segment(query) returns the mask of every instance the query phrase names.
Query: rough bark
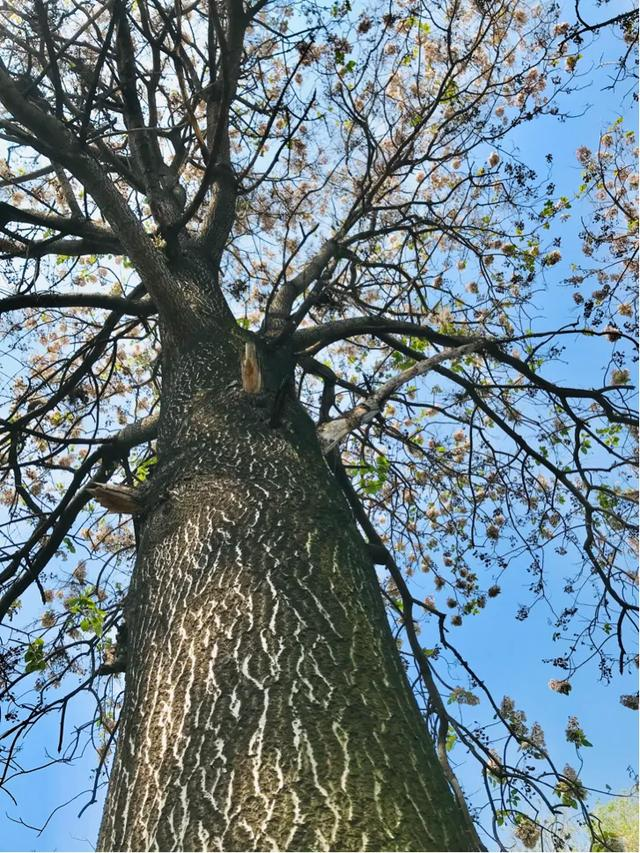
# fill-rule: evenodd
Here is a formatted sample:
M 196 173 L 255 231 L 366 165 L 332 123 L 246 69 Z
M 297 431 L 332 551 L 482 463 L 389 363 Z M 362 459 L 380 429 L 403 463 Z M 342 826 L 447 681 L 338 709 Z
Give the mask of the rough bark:
M 459 850 L 478 849 L 447 786 L 413 696 L 387 624 L 371 560 L 337 484 L 321 454 L 312 422 L 289 393 L 274 426 L 271 409 L 291 379 L 292 359 L 285 349 L 267 349 L 258 342 L 263 374 L 262 392 L 249 395 L 241 385 L 241 363 L 246 333 L 229 327 L 166 345 L 157 473 L 148 491 L 139 552 L 127 604 L 128 654 L 125 698 L 114 765 L 98 845 L 100 850 Z

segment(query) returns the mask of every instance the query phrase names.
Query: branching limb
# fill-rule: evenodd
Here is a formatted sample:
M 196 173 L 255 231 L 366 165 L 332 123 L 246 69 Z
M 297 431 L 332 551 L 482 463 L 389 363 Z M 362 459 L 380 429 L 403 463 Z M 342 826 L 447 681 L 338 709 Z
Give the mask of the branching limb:
M 320 425 L 317 431 L 323 451 L 326 455 L 334 448 L 351 432 L 374 419 L 381 412 L 385 402 L 402 386 L 413 379 L 425 374 L 446 360 L 459 358 L 472 352 L 476 352 L 486 347 L 486 341 L 480 339 L 456 348 L 448 349 L 420 361 L 390 379 L 375 392 L 345 414 L 339 418 L 328 421 Z
M 57 551 L 79 514 L 92 496 L 89 488 L 82 488 L 82 484 L 95 465 L 99 464 L 98 470 L 92 481 L 93 486 L 104 483 L 114 469 L 114 460 L 135 446 L 153 439 L 157 431 L 157 416 L 150 416 L 138 422 L 128 425 L 114 435 L 110 443 L 91 453 L 77 470 L 56 510 L 41 521 L 27 541 L 17 552 L 7 566 L 0 574 L 0 584 L 5 584 L 18 573 L 24 562 L 27 567 L 8 587 L 0 597 L 0 624 L 17 599 L 37 580 Z M 30 557 L 32 549 L 40 544 L 35 556 Z
M 122 248 L 118 241 L 108 242 L 98 242 L 92 239 L 59 239 L 58 236 L 40 241 L 32 241 L 24 239 L 20 239 L 13 233 L 14 241 L 0 239 L 0 258 L 5 259 L 13 258 L 30 259 L 36 259 L 51 255 L 71 257 L 80 257 L 89 255 L 122 254 Z
M 71 308 L 93 307 L 117 312 L 121 315 L 131 315 L 141 317 L 146 317 L 154 313 L 156 309 L 150 298 L 144 298 L 139 300 L 108 295 L 108 294 L 40 292 L 23 294 L 0 299 L 0 315 L 12 311 L 28 308 Z
M 160 307 L 167 309 L 168 316 L 180 316 L 181 312 L 172 285 L 172 278 L 163 256 L 132 211 L 126 201 L 93 157 L 64 124 L 25 98 L 2 62 L 0 62 L 0 101 L 19 123 L 28 129 L 32 134 L 27 143 L 55 162 L 59 162 L 85 186 L 100 208 L 103 215 L 112 227 L 148 288 Z
M 469 341 L 469 336 L 443 334 L 431 328 L 412 322 L 372 316 L 360 316 L 333 321 L 316 326 L 298 330 L 293 336 L 293 344 L 296 351 L 314 354 L 331 343 L 360 335 L 369 334 L 377 335 L 386 332 L 413 336 L 428 340 L 433 343 L 446 346 L 461 345 Z
M 208 159 L 200 185 L 177 225 L 181 226 L 190 220 L 203 203 L 208 192 L 213 188 L 213 194 L 197 242 L 210 258 L 217 262 L 228 238 L 235 218 L 235 209 L 238 186 L 230 155 L 229 116 L 231 104 L 235 96 L 242 65 L 244 35 L 250 19 L 243 10 L 243 4 L 229 1 L 225 4 L 226 29 L 219 14 L 216 3 L 211 0 L 209 4 L 209 55 L 213 58 L 215 40 L 220 57 L 219 75 L 214 79 L 215 67 L 210 68 L 211 78 L 207 103 L 207 137 Z
M 271 302 L 266 311 L 263 327 L 265 334 L 269 337 L 277 337 L 290 330 L 288 322 L 294 302 L 305 290 L 309 286 L 320 277 L 330 262 L 338 256 L 339 250 L 339 243 L 337 237 L 327 241 L 299 274 L 292 279 L 281 284 L 272 297 Z

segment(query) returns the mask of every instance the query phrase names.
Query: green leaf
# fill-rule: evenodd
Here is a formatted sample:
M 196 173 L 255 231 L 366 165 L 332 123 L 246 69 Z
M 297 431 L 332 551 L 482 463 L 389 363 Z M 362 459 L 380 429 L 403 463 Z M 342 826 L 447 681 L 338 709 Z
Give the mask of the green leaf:
M 67 600 L 66 605 L 70 614 L 82 616 L 79 626 L 82 631 L 89 632 L 99 635 L 102 633 L 104 620 L 106 616 L 106 612 L 100 609 L 92 598 L 93 589 L 88 588 L 79 595 L 71 598 Z
M 38 638 L 28 645 L 29 646 L 25 654 L 24 659 L 26 664 L 25 671 L 27 674 L 37 671 L 43 671 L 46 667 L 44 652 L 44 638 Z
M 155 465 L 156 465 L 158 460 L 157 455 L 154 456 L 146 460 L 136 469 L 135 474 L 136 479 L 140 482 L 144 482 L 148 477 L 150 473 L 150 469 Z
M 361 469 L 360 478 L 360 486 L 367 494 L 372 495 L 377 494 L 387 480 L 390 466 L 389 460 L 384 455 L 379 455 L 376 459 L 375 466 L 368 465 Z

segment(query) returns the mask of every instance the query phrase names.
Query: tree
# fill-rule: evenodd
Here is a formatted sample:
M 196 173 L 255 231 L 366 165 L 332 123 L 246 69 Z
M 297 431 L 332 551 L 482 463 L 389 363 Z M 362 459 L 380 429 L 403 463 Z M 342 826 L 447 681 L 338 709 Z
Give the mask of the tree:
M 562 839 L 564 843 L 560 849 L 583 850 L 592 846 L 595 851 L 633 851 L 638 849 L 638 790 L 636 786 L 605 803 L 599 802 L 594 806 L 592 816 L 599 828 L 599 839 L 593 843 L 589 835 L 570 823 L 563 822 L 562 818 L 555 818 L 555 825 L 548 827 L 548 834 Z M 531 836 L 536 838 L 534 849 L 544 850 L 539 834 L 535 829 Z M 518 837 L 518 829 L 516 829 L 516 840 Z
M 621 799 L 612 800 L 604 804 L 598 804 L 595 809 L 596 817 L 600 820 L 606 843 L 601 849 L 617 849 L 631 851 L 638 848 L 638 823 L 637 819 L 638 805 L 638 792 L 637 787 L 628 792 L 627 796 Z
M 534 601 L 547 596 L 542 544 L 571 555 L 575 571 L 564 592 L 572 601 L 556 617 L 558 638 L 579 625 L 555 663 L 562 670 L 551 689 L 567 695 L 574 672 L 593 656 L 605 675 L 634 665 L 627 630 L 634 625 L 633 391 L 629 369 L 633 336 L 612 314 L 633 315 L 634 304 L 611 289 L 595 298 L 602 322 L 581 316 L 542 328 L 531 317 L 536 291 L 552 281 L 562 256 L 553 230 L 571 205 L 507 149 L 508 137 L 539 116 L 559 114 L 580 60 L 553 8 L 481 3 L 314 4 L 107 0 L 93 5 L 37 0 L 1 12 L 0 134 L 5 143 L 0 246 L 11 291 L 0 304 L 15 371 L 3 421 L 4 520 L 0 603 L 7 639 L 0 663 L 5 702 L 4 779 L 24 771 L 17 758 L 21 741 L 45 715 L 60 713 L 58 759 L 70 760 L 88 736 L 98 746 L 97 791 L 116 743 L 99 849 L 352 849 L 473 850 L 482 846 L 448 754 L 457 742 L 480 762 L 491 808 L 491 833 L 509 823 L 529 840 L 545 828 L 535 809 L 578 808 L 596 836 L 576 770 L 556 768 L 541 732 L 508 697 L 496 701 L 450 639 L 453 629 L 500 594 L 500 574 L 513 562 L 529 560 Z M 602 380 L 577 388 L 560 382 L 557 365 L 565 347 L 582 338 L 606 355 Z M 479 704 L 488 702 L 503 734 L 492 743 L 488 727 L 469 725 L 450 709 Z M 79 697 L 91 697 L 96 711 L 86 724 L 67 733 L 64 717 Z M 605 255 L 617 248 L 608 217 L 596 247 Z M 434 580 L 426 598 L 411 583 L 417 571 Z M 452 687 L 446 669 L 453 659 L 467 680 Z M 425 648 L 418 633 L 422 616 L 436 636 Z M 577 748 L 589 746 L 577 720 L 570 733 Z M 600 193 L 600 180 L 588 177 L 583 193 Z M 607 187 L 619 202 L 620 169 Z

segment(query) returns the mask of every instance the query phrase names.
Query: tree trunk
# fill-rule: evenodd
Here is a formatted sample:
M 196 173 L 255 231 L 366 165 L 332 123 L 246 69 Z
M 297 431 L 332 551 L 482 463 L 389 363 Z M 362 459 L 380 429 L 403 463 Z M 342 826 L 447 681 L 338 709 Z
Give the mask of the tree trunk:
M 253 395 L 242 390 L 240 367 L 244 332 L 203 336 L 165 352 L 158 467 L 149 487 L 137 562 L 127 600 L 128 654 L 125 697 L 114 764 L 98 845 L 100 850 L 467 850 L 478 848 L 447 786 L 411 691 L 386 620 L 372 564 L 347 506 L 320 451 L 313 424 L 289 391 L 292 360 L 287 352 L 261 349 L 263 391 Z M 281 415 L 272 409 L 285 394 Z

